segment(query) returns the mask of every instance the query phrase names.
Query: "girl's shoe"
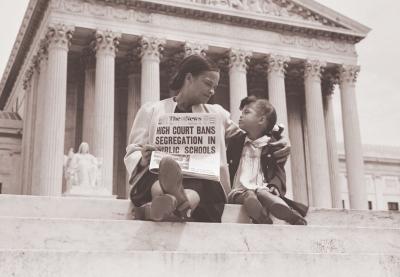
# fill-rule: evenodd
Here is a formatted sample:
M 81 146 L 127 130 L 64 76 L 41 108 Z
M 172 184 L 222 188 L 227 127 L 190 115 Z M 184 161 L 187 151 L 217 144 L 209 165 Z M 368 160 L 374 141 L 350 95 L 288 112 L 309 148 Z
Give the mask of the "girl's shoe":
M 243 204 L 247 213 L 248 216 L 252 219 L 253 223 L 260 224 L 272 224 L 272 221 L 257 198 L 251 197 L 249 197 L 245 199 Z

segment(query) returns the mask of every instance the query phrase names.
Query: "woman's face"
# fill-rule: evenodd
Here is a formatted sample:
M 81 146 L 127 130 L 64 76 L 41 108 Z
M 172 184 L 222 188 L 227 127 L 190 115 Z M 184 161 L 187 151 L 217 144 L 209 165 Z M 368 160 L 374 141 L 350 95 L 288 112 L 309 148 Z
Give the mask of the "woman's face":
M 219 80 L 220 76 L 219 72 L 213 71 L 206 71 L 194 77 L 194 76 L 190 74 L 187 76 L 188 82 L 188 95 L 191 99 L 193 104 L 204 104 L 208 102 L 211 96 L 215 94 L 215 90 L 218 85 Z

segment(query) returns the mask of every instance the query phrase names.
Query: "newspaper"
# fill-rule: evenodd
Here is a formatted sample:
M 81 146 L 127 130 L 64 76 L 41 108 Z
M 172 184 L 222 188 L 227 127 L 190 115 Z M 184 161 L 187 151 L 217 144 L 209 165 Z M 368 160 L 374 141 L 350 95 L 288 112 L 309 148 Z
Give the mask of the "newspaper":
M 216 114 L 196 113 L 179 113 L 177 114 L 166 114 L 161 116 L 158 120 L 154 144 L 158 146 L 160 151 L 153 151 L 152 154 L 149 168 L 151 172 L 158 173 L 160 159 L 166 156 L 172 157 L 181 167 L 184 177 L 205 179 L 219 181 L 220 179 L 220 158 L 219 139 L 220 129 L 219 119 Z

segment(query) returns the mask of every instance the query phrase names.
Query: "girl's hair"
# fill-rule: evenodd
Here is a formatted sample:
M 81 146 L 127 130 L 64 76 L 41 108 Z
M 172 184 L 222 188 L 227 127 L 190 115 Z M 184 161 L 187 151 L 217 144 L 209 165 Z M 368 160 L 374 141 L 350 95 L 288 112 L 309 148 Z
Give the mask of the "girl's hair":
M 209 58 L 205 56 L 197 55 L 191 55 L 182 60 L 178 67 L 178 71 L 175 73 L 170 82 L 169 87 L 172 90 L 177 91 L 181 89 L 184 83 L 185 78 L 187 73 L 191 73 L 195 77 L 204 72 L 209 71 L 213 71 L 220 72 L 219 68 L 216 63 Z
M 243 99 L 242 98 L 239 109 L 241 110 L 246 106 L 254 103 L 254 107 L 256 108 L 258 114 L 261 115 L 265 115 L 267 118 L 266 134 L 268 134 L 271 132 L 277 121 L 277 116 L 276 111 L 272 104 L 266 99 L 257 98 L 256 96 L 249 96 Z

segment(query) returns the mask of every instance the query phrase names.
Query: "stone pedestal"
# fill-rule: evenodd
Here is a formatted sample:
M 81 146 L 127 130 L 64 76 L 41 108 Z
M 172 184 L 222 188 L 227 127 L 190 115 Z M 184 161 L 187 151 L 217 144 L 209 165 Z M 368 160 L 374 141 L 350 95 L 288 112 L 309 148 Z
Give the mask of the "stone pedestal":
M 350 206 L 351 209 L 367 209 L 367 195 L 366 186 L 364 178 L 363 157 L 362 145 L 357 110 L 357 106 L 355 92 L 355 84 L 359 68 L 358 66 L 346 65 L 340 69 L 340 83 L 341 99 L 342 113 L 343 127 L 344 141 L 346 160 L 347 178 L 349 190 Z
M 326 139 L 322 100 L 321 83 L 321 69 L 326 65 L 319 61 L 313 61 L 307 60 L 305 64 L 305 73 L 304 77 L 305 89 L 305 96 L 307 120 L 307 126 L 311 172 L 312 191 L 313 203 L 314 207 L 328 208 L 332 207 L 328 166 L 328 160 Z
M 43 92 L 43 104 L 42 109 L 43 115 L 41 118 L 42 123 L 41 146 L 38 162 L 39 168 L 39 187 L 40 195 L 48 195 L 57 196 L 62 194 L 62 183 L 64 156 L 64 142 L 65 126 L 66 104 L 67 59 L 69 44 L 72 36 L 73 28 L 62 25 L 50 26 L 46 37 L 49 43 L 48 50 L 48 73 L 47 77 L 46 88 Z
M 247 69 L 247 63 L 251 55 L 250 52 L 238 49 L 231 49 L 229 53 L 230 60 L 229 67 L 229 74 L 230 96 L 230 111 L 232 120 L 237 123 L 241 114 L 239 108 L 241 100 L 247 96 L 247 81 L 246 77 Z

